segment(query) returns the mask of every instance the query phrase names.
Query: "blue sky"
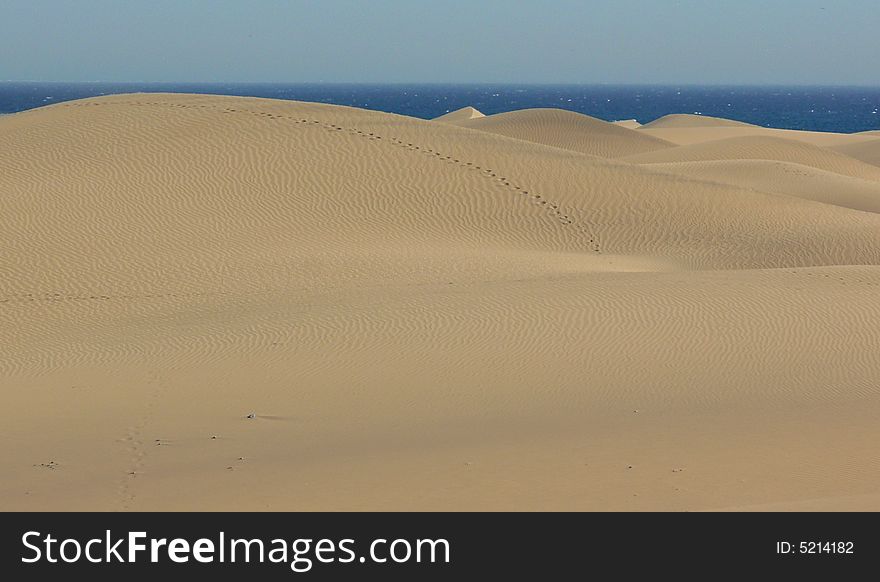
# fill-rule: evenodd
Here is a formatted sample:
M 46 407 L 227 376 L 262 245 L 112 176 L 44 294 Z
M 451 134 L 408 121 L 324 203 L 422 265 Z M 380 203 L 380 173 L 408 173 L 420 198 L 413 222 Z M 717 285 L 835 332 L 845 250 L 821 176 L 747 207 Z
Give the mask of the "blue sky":
M 98 81 L 467 82 L 556 83 L 857 84 L 880 85 L 880 0 L 583 0 L 449 0 L 445 1 L 395 0 L 0 0 L 0 80 Z

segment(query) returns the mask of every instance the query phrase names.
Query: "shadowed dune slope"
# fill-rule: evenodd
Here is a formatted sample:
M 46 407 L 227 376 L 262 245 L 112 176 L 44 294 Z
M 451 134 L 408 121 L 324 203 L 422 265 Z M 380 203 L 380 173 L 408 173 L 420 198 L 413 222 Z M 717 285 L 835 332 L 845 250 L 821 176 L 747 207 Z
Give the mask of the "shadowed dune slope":
M 834 150 L 845 155 L 875 166 L 880 166 L 880 138 L 870 141 L 854 143 L 833 147 Z
M 581 114 L 559 109 L 528 109 L 493 115 L 464 121 L 457 125 L 468 128 L 605 158 L 613 158 L 672 147 L 672 144 L 656 138 L 640 134 L 630 129 Z
M 694 177 L 443 123 L 330 105 L 203 95 L 133 94 L 64 103 L 0 118 L 0 408 L 10 412 L 0 427 L 0 509 L 201 510 L 562 509 L 681 510 L 796 507 L 877 509 L 880 315 L 880 215 L 804 199 Z M 606 131 L 610 152 L 627 148 L 629 136 L 577 118 L 562 143 L 590 127 Z
M 726 160 L 766 160 L 793 163 L 816 168 L 852 177 L 870 180 L 880 180 L 880 170 L 876 167 L 824 148 L 797 141 L 774 137 L 753 136 L 732 138 L 678 147 L 626 157 L 626 161 L 641 164 Z

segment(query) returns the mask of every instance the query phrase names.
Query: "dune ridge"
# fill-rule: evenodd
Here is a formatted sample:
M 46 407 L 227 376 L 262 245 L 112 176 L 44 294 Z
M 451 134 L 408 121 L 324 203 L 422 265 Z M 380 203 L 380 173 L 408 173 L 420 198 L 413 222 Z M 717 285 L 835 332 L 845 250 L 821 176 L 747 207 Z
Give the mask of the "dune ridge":
M 648 145 L 635 130 L 553 113 L 554 136 L 542 111 L 512 117 L 549 144 L 471 127 L 325 104 L 200 95 L 131 94 L 63 103 L 0 118 L 0 248 L 0 405 L 10 413 L 1 427 L 0 509 L 493 510 L 698 510 L 797 507 L 878 509 L 876 444 L 880 367 L 880 216 L 869 210 L 876 181 L 857 174 L 869 166 L 833 151 L 779 139 L 715 145 L 708 151 L 740 158 L 698 160 L 707 153 L 669 146 L 639 156 L 669 156 L 669 162 L 614 161 L 558 145 L 591 142 L 606 155 Z
M 726 184 L 750 188 L 763 192 L 780 194 L 874 213 L 880 212 L 880 182 L 851 177 L 800 164 L 765 160 L 713 160 L 705 161 L 653 164 L 651 169 L 660 169 L 675 174 Z
M 794 140 L 767 136 L 748 136 L 722 139 L 629 156 L 623 159 L 629 162 L 643 164 L 728 160 L 763 160 L 794 163 L 851 177 L 875 181 L 880 180 L 880 171 L 875 167 L 834 151 Z
M 616 125 L 630 129 L 637 129 L 643 126 L 635 119 L 631 119 L 627 120 L 619 120 L 611 122 Z
M 735 125 L 705 126 L 695 125 L 687 126 L 651 127 L 643 126 L 637 131 L 680 145 L 690 145 L 715 141 L 728 138 L 761 137 L 774 137 L 797 141 L 820 147 L 833 147 L 873 140 L 873 135 L 860 133 L 848 134 L 830 132 L 806 131 L 772 128 L 743 124 Z
M 450 112 L 433 119 L 434 121 L 438 121 L 450 123 L 457 123 L 473 119 L 485 117 L 483 113 L 476 109 L 470 106 L 467 106 Z
M 745 122 L 697 114 L 669 114 L 641 126 L 649 129 L 666 128 L 716 127 L 754 127 L 753 124 L 749 124 Z
M 672 147 L 673 144 L 657 138 L 646 136 L 625 127 L 581 114 L 559 109 L 529 109 L 464 120 L 456 123 L 463 127 L 574 151 L 605 158 L 613 158 Z

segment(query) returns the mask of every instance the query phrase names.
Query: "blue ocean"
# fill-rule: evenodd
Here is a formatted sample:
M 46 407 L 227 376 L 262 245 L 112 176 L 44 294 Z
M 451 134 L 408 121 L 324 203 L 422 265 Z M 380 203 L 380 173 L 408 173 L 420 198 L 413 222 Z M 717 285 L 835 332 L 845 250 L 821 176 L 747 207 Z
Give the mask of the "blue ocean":
M 263 84 L 226 84 L 46 83 L 0 82 L 0 113 L 12 113 L 58 102 L 100 95 L 130 92 L 180 92 L 220 94 L 309 101 L 359 107 L 429 119 L 468 105 L 490 114 L 525 108 L 552 107 L 565 109 L 607 120 L 637 119 L 642 124 L 670 113 L 693 113 L 728 118 L 768 127 L 848 133 L 880 129 L 880 88 L 852 87 L 732 87 L 604 85 L 441 85 Z

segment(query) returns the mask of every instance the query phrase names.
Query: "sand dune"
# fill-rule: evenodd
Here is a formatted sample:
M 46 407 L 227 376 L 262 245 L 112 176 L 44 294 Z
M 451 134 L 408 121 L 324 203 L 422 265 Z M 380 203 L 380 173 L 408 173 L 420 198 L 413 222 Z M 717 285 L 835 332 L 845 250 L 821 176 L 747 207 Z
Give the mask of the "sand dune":
M 832 148 L 836 151 L 845 155 L 876 166 L 880 166 L 880 138 L 876 140 L 846 144 Z
M 743 122 L 715 117 L 693 114 L 670 114 L 643 125 L 644 128 L 654 129 L 663 128 L 682 128 L 705 127 L 754 127 L 753 125 Z
M 646 125 L 638 129 L 639 132 L 680 145 L 688 145 L 739 137 L 774 137 L 803 142 L 809 144 L 822 147 L 832 147 L 872 140 L 872 136 L 865 134 L 846 134 L 827 132 L 805 131 L 790 130 L 764 127 L 739 123 L 728 125 L 672 125 L 668 126 L 662 125 L 650 127 Z
M 785 162 L 758 160 L 722 160 L 656 164 L 652 168 L 705 180 L 751 188 L 759 191 L 786 195 L 869 212 L 880 213 L 880 182 L 855 178 L 803 165 Z
M 473 119 L 484 117 L 484 114 L 472 107 L 468 106 L 445 114 L 434 119 L 434 121 L 440 121 L 450 123 L 456 123 Z
M 643 164 L 728 160 L 763 160 L 792 163 L 819 169 L 855 178 L 880 181 L 880 170 L 876 167 L 833 151 L 797 141 L 774 137 L 760 137 L 756 136 L 731 138 L 655 151 L 626 157 L 626 161 Z
M 553 116 L 560 138 L 537 122 L 551 144 L 396 115 L 328 105 L 217 96 L 135 94 L 59 104 L 0 118 L 0 191 L 5 207 L 0 219 L 0 406 L 8 413 L 0 429 L 0 509 L 288 509 L 640 509 L 837 508 L 878 509 L 877 415 L 880 410 L 880 215 L 796 197 L 814 179 L 856 195 L 856 180 L 840 171 L 872 166 L 796 142 L 754 140 L 717 150 L 767 152 L 837 168 L 790 178 L 760 168 L 724 170 L 736 184 L 709 181 L 704 171 L 609 161 L 558 147 L 580 141 L 585 127 L 605 130 L 606 153 L 634 147 L 628 129 Z
M 463 127 L 574 151 L 605 158 L 610 158 L 663 149 L 674 145 L 656 138 L 647 136 L 621 126 L 584 115 L 560 109 L 528 109 L 461 121 L 456 123 Z
M 628 120 L 620 120 L 612 122 L 613 124 L 630 129 L 637 129 L 643 126 L 635 119 L 630 119 Z

